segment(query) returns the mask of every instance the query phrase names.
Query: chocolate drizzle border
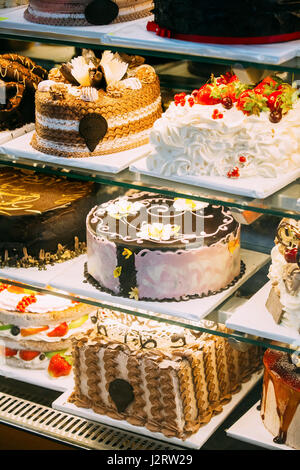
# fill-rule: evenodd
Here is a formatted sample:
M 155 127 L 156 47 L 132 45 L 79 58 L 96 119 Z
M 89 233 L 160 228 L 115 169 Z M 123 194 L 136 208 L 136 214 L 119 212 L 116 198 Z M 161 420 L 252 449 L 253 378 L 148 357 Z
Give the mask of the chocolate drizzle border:
M 200 294 L 202 295 L 197 294 L 182 296 L 179 299 L 173 298 L 160 299 L 146 298 L 139 299 L 139 300 L 149 302 L 179 302 L 208 297 L 222 292 L 235 285 L 238 281 L 245 273 L 246 267 L 245 263 L 241 260 L 240 265 L 240 273 L 225 287 L 217 291 L 210 291 L 206 294 Z M 110 294 L 116 297 L 126 297 L 115 293 L 111 290 L 100 285 L 100 283 L 96 280 L 88 272 L 87 262 L 85 262 L 84 267 L 84 277 L 86 279 L 82 282 L 90 284 L 98 290 L 102 292 Z M 126 298 L 130 298 L 127 295 Z

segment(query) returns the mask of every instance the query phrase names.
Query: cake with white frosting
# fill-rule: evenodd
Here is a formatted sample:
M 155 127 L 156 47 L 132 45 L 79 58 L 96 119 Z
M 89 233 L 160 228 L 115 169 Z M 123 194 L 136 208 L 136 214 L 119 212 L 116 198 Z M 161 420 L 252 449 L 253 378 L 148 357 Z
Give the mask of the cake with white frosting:
M 26 20 L 36 23 L 60 26 L 80 26 L 103 25 L 135 20 L 149 16 L 153 7 L 153 0 L 58 0 L 29 0 L 29 5 L 24 14 Z
M 174 100 L 161 118 L 156 121 L 150 134 L 150 140 L 154 151 L 147 158 L 147 168 L 164 176 L 179 176 L 192 175 L 222 177 L 234 179 L 259 176 L 266 178 L 277 177 L 300 166 L 300 125 L 299 121 L 300 103 L 297 90 L 277 78 L 267 77 L 255 86 L 242 83 L 237 76 L 228 73 L 217 78 L 212 77 L 210 82 L 189 94 L 182 93 L 175 95 Z
M 300 332 L 300 221 L 287 218 L 283 218 L 278 227 L 274 246 L 271 252 L 272 261 L 269 272 L 269 277 L 272 283 L 272 287 L 266 305 L 268 310 L 273 316 L 275 322 Z
M 300 360 L 299 351 L 295 351 L 292 355 L 286 352 L 269 349 L 265 352 L 263 361 L 264 365 L 264 375 L 263 388 L 260 412 L 263 424 L 271 434 L 275 443 L 280 445 L 284 444 L 295 449 L 300 450 Z
M 236 222 L 227 207 L 179 198 L 174 199 L 151 193 L 141 192 L 128 196 L 123 196 L 94 207 L 87 216 L 87 252 L 86 279 L 98 288 L 113 294 L 138 300 L 170 300 L 177 301 L 210 295 L 225 289 L 236 281 L 242 273 L 240 254 L 240 224 Z
M 36 149 L 44 153 L 65 157 L 89 157 L 105 155 L 135 148 L 148 143 L 150 130 L 156 119 L 160 117 L 162 112 L 159 80 L 153 68 L 145 64 L 143 58 L 104 51 L 100 60 L 90 51 L 84 51 L 83 56 L 76 57 L 66 64 L 54 69 L 49 72 L 48 80 L 41 83 L 38 88 L 36 95 L 36 131 L 32 139 L 31 145 Z
M 209 422 L 214 415 L 221 412 L 223 407 L 240 388 L 241 382 L 246 382 L 260 365 L 261 353 L 258 347 L 250 346 L 246 352 L 240 352 L 232 348 L 225 338 L 208 334 L 196 334 L 193 339 L 193 331 L 188 331 L 183 328 L 153 322 L 132 322 L 131 327 L 120 324 L 116 318 L 112 329 L 108 318 L 99 318 L 97 326 L 99 332 L 79 336 L 73 342 L 74 378 L 75 388 L 68 400 L 79 407 L 90 408 L 95 412 L 119 420 L 125 420 L 133 425 L 145 427 L 152 432 L 160 432 L 168 437 L 176 437 L 184 440 L 189 436 L 197 432 L 199 428 Z
M 69 299 L 49 294 L 43 294 L 20 287 L 2 283 L 0 283 L 0 354 L 3 361 L 10 366 L 29 369 L 48 369 L 49 374 L 54 377 L 69 375 L 72 363 L 71 358 L 71 341 L 73 337 L 92 328 L 93 324 L 90 318 L 96 309 L 88 305 L 73 301 Z

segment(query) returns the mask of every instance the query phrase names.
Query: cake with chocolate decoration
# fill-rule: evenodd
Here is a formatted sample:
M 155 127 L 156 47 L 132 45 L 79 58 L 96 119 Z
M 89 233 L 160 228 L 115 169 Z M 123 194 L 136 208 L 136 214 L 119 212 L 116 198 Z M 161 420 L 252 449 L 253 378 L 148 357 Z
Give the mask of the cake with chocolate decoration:
M 160 36 L 182 40 L 205 43 L 230 44 L 266 44 L 300 39 L 300 0 L 244 0 L 242 6 L 239 0 L 232 0 L 228 3 L 221 0 L 213 0 L 209 2 L 202 0 L 195 1 L 191 0 L 184 2 L 180 0 L 154 0 L 154 21 L 148 22 L 147 29 L 154 32 Z
M 44 268 L 49 264 L 65 261 L 85 252 L 86 247 L 85 222 L 85 216 L 97 201 L 97 185 L 89 182 L 83 182 L 45 174 L 4 167 L 0 171 L 0 266 L 35 267 Z
M 261 355 L 259 348 L 251 346 L 246 352 L 240 352 L 232 348 L 224 338 L 207 334 L 193 336 L 193 332 L 160 323 L 148 325 L 138 322 L 134 327 L 126 326 L 115 321 L 113 329 L 107 320 L 100 319 L 97 325 L 98 331 L 78 336 L 73 342 L 73 366 L 75 387 L 69 401 L 79 407 L 92 409 L 95 413 L 105 415 L 118 420 L 125 420 L 133 425 L 145 427 L 152 432 L 159 432 L 168 437 L 176 437 L 184 440 L 189 436 L 197 432 L 199 428 L 209 422 L 213 416 L 223 410 L 223 405 L 229 402 L 232 396 L 260 365 Z
M 300 102 L 298 90 L 276 76 L 268 76 L 256 84 L 242 83 L 236 75 L 229 72 L 219 77 L 211 76 L 209 82 L 187 94 L 183 92 L 175 95 L 174 100 L 160 119 L 155 122 L 150 133 L 150 142 L 153 149 L 147 160 L 147 168 L 158 175 L 182 177 L 192 175 L 230 178 L 234 181 L 241 178 L 261 177 L 266 178 L 276 178 L 287 172 L 296 171 L 300 165 L 300 126 L 299 122 Z
M 46 369 L 53 378 L 69 375 L 72 367 L 71 348 L 71 340 L 77 335 L 91 329 L 93 325 L 90 319 L 91 315 L 96 312 L 94 307 L 50 294 L 44 294 L 8 284 L 0 283 L 0 355 L 3 362 L 9 366 L 30 369 Z
M 39 83 L 47 78 L 47 71 L 28 58 L 17 54 L 8 53 L 0 55 L 0 130 L 12 130 L 28 123 L 34 122 L 35 116 L 35 92 Z
M 276 323 L 294 329 L 300 333 L 300 221 L 289 218 L 283 218 L 278 227 L 274 246 L 271 252 L 272 262 L 269 271 L 269 277 L 272 283 L 272 287 L 265 306 L 272 315 Z
M 30 22 L 61 26 L 78 26 L 103 25 L 135 20 L 150 16 L 153 5 L 153 0 L 70 0 L 49 0 L 46 2 L 43 0 L 29 0 L 29 5 L 24 14 L 25 18 Z
M 240 255 L 240 227 L 228 209 L 221 206 L 178 198 L 174 199 L 151 193 L 142 192 L 127 196 L 123 196 L 94 207 L 87 216 L 87 259 L 86 274 L 87 280 L 98 287 L 115 295 L 146 300 L 183 300 L 210 295 L 225 289 L 236 281 L 242 273 Z
M 144 64 L 144 59 L 138 56 L 132 56 L 104 51 L 100 60 L 90 51 L 84 51 L 82 56 L 74 58 L 70 62 L 50 71 L 48 80 L 41 83 L 36 94 L 36 131 L 32 139 L 31 145 L 36 149 L 44 153 L 64 157 L 71 157 L 75 158 L 99 156 L 136 148 L 149 142 L 149 132 L 156 119 L 161 116 L 161 101 L 159 80 L 154 70 L 151 66 Z
M 291 354 L 286 352 L 269 349 L 265 352 L 263 361 L 264 365 L 264 378 L 260 413 L 263 423 L 266 428 L 274 437 L 273 441 L 277 444 L 284 444 L 295 449 L 300 450 L 300 361 L 299 350 Z

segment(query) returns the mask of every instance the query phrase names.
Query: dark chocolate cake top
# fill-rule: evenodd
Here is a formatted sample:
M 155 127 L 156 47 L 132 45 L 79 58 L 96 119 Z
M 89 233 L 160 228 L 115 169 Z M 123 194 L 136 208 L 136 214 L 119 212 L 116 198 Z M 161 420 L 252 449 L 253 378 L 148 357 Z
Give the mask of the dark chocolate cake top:
M 217 205 L 210 205 L 206 203 L 187 199 L 173 198 L 146 192 L 141 192 L 128 197 L 123 196 L 93 208 L 88 217 L 88 226 L 95 236 L 129 246 L 151 247 L 170 248 L 177 248 L 194 247 L 204 245 L 209 246 L 222 240 L 228 239 L 231 234 L 237 232 L 239 225 L 233 217 L 228 208 Z
M 30 171 L 11 168 L 1 168 L 0 173 L 0 216 L 7 216 L 11 217 L 16 216 L 33 215 L 38 214 L 66 206 L 92 193 L 95 184 L 89 182 L 73 181 L 60 177 Z

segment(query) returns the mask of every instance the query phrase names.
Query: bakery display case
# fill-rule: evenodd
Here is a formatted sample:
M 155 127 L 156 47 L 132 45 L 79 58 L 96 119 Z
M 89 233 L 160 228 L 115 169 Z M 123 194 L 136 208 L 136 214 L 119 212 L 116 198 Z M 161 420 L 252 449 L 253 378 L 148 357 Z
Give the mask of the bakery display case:
M 185 103 L 201 105 L 192 94 L 209 81 L 209 77 L 236 77 L 237 83 L 259 83 L 276 73 L 279 82 L 272 86 L 296 93 L 300 71 L 298 40 L 269 44 L 229 45 L 184 41 L 147 29 L 148 18 L 85 27 L 81 24 L 60 26 L 24 20 L 24 6 L 0 10 L 1 76 L 5 79 L 4 69 L 13 62 L 37 72 L 35 89 L 36 123 L 23 114 L 22 131 L 7 128 L 0 133 L 0 347 L 7 349 L 0 362 L 0 421 L 4 426 L 25 431 L 71 448 L 111 450 L 248 449 L 298 447 L 297 429 L 289 423 L 299 415 L 290 408 L 290 415 L 281 417 L 282 428 L 273 421 L 274 410 L 266 405 L 266 396 L 272 404 L 277 387 L 271 373 L 284 363 L 292 377 L 287 382 L 282 371 L 282 387 L 289 387 L 294 399 L 299 401 L 299 302 L 300 172 L 298 136 L 299 126 L 293 101 L 289 106 L 289 125 L 279 150 L 290 152 L 295 164 L 286 168 L 279 158 L 271 179 L 255 173 L 244 179 L 194 171 L 165 172 L 160 159 L 149 165 L 154 143 L 165 148 L 175 168 L 176 146 L 184 147 L 179 139 L 182 114 Z M 268 136 L 271 119 L 250 131 L 264 149 L 269 144 Z M 163 118 L 177 123 L 176 133 L 171 129 L 166 144 L 160 130 Z M 214 153 L 225 152 L 226 134 L 220 133 L 213 144 Z M 119 78 L 108 80 L 114 61 L 126 68 Z M 115 126 L 117 130 L 99 152 L 98 142 Z M 183 137 L 189 155 L 196 146 L 184 129 Z M 216 101 L 215 126 L 225 107 Z M 78 65 L 87 55 L 90 64 L 84 74 Z M 144 134 L 159 125 L 150 145 Z M 86 129 L 77 135 L 85 114 L 90 114 Z M 263 387 L 264 352 L 268 370 Z M 163 224 L 165 211 L 171 214 L 168 226 Z M 91 134 L 90 127 L 98 127 L 102 136 Z M 246 160 L 243 143 L 237 152 Z M 73 333 L 73 358 L 68 354 Z M 98 92 L 105 102 L 99 111 Z M 12 56 L 16 39 L 18 43 L 17 56 Z M 88 150 L 81 154 L 81 138 Z M 69 139 L 77 150 L 70 154 Z M 64 126 L 66 119 L 72 122 L 66 132 Z M 21 62 L 17 57 L 26 56 L 28 63 Z M 262 392 L 264 407 L 258 409 Z M 140 113 L 129 106 L 136 102 Z M 271 164 L 277 150 L 272 147 Z M 171 399 L 174 410 L 166 410 Z M 230 81 L 220 84 L 223 91 Z

